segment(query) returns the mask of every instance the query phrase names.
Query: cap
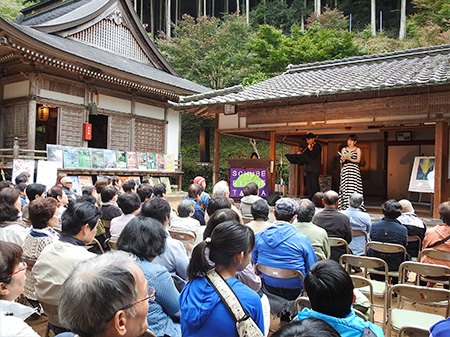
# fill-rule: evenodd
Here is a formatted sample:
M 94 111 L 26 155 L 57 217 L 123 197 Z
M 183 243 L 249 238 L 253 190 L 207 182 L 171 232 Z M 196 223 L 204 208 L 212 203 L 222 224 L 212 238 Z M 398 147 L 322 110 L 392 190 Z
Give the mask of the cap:
M 61 179 L 61 184 L 72 183 L 73 183 L 72 179 L 69 177 L 65 177 Z
M 306 139 L 311 139 L 316 137 L 313 133 L 309 133 L 306 135 Z
M 275 210 L 278 211 L 282 211 L 287 212 L 291 214 L 293 214 L 297 211 L 298 205 L 298 204 L 294 199 L 290 198 L 282 198 L 278 200 L 277 200 L 275 204 Z
M 411 202 L 410 201 L 406 199 L 403 199 L 399 201 L 399 202 L 402 208 L 402 213 L 407 213 L 409 212 L 414 213 L 415 211 L 413 207 Z
M 200 176 L 198 176 L 194 178 L 193 183 L 196 184 L 201 184 L 205 182 L 206 182 L 205 178 Z

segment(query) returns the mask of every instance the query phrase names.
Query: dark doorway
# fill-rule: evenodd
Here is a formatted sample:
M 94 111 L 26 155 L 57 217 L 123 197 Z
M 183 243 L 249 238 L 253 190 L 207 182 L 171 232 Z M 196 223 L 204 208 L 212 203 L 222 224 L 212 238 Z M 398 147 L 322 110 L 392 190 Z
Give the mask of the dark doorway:
M 58 112 L 59 108 L 50 106 L 37 105 L 36 131 L 35 146 L 35 150 L 46 150 L 46 144 L 57 144 L 57 126 Z M 43 107 L 45 111 L 40 111 Z
M 88 142 L 88 147 L 93 148 L 100 148 L 107 149 L 108 122 L 108 117 L 101 115 L 89 115 L 89 121 L 92 125 L 92 140 Z

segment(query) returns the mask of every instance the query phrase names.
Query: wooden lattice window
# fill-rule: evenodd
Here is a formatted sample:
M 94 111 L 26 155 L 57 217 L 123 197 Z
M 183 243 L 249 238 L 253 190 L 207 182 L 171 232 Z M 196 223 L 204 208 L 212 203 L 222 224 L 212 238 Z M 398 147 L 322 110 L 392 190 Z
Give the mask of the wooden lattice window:
M 136 117 L 135 128 L 135 150 L 140 152 L 163 153 L 165 152 L 165 128 L 166 122 L 161 120 L 152 119 L 148 118 Z
M 96 24 L 84 30 L 70 36 L 71 37 L 102 49 L 116 53 L 143 63 L 151 63 L 151 62 L 137 42 L 130 30 L 122 24 L 118 24 L 113 20 L 107 19 L 103 19 Z

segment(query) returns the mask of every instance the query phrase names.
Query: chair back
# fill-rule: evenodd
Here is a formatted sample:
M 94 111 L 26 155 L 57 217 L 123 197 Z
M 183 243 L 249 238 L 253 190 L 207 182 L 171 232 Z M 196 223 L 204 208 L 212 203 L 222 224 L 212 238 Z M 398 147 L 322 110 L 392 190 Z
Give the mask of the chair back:
M 366 247 L 365 252 L 367 256 L 367 250 L 371 249 L 375 251 L 376 251 L 387 254 L 398 253 L 403 253 L 405 261 L 407 258 L 407 251 L 405 247 L 399 244 L 387 243 L 383 242 L 371 241 L 366 244 Z
M 436 265 L 424 263 L 410 261 L 406 261 L 401 264 L 399 268 L 400 283 L 406 283 L 407 271 L 413 272 L 417 274 L 416 281 L 416 285 L 419 285 L 420 279 L 421 276 L 434 277 L 442 277 L 450 274 L 450 267 L 445 266 L 441 265 Z
M 429 330 L 424 328 L 409 326 L 404 326 L 399 330 L 398 337 L 429 337 Z
M 433 259 L 446 261 L 450 261 L 450 252 L 446 252 L 438 250 L 432 248 L 428 248 L 421 251 L 420 250 L 419 259 L 418 258 L 419 262 L 423 256 L 427 256 Z
M 101 254 L 105 253 L 104 252 L 103 248 L 99 241 L 98 240 L 94 238 L 92 242 L 90 244 L 86 246 L 88 250 L 90 250 L 94 247 L 98 248 L 98 249 L 100 253 Z
M 345 246 L 346 250 L 346 254 L 350 253 L 349 252 L 348 244 L 345 239 L 333 237 L 329 237 L 328 239 L 330 244 L 330 247 L 340 247 Z
M 382 259 L 373 257 L 361 256 L 349 254 L 343 254 L 340 258 L 340 265 L 344 264 L 348 273 L 350 273 L 351 266 L 356 267 L 364 268 L 364 277 L 368 278 L 368 269 L 384 268 L 385 280 L 387 283 L 388 279 L 388 266 L 386 262 Z
M 117 242 L 115 242 L 111 241 L 111 238 L 109 238 L 105 240 L 105 244 L 111 249 L 109 250 L 117 250 Z
M 301 277 L 303 284 L 304 278 L 304 276 L 302 272 L 298 270 L 285 269 L 281 268 L 266 266 L 267 265 L 256 264 L 256 270 L 266 275 L 271 277 L 285 279 L 292 278 Z
M 363 230 L 356 229 L 352 229 L 352 237 L 365 236 L 366 240 L 367 243 L 369 240 L 369 236 L 367 232 Z
M 44 312 L 48 319 L 48 322 L 58 327 L 64 327 L 60 322 L 58 316 L 58 307 L 59 306 L 46 303 L 39 301 L 39 302 L 44 310 Z
M 246 224 L 254 220 L 255 219 L 248 217 L 244 217 L 243 215 L 242 219 L 244 224 Z
M 182 242 L 186 250 L 188 257 L 191 253 L 195 244 L 196 238 L 196 237 L 189 233 L 173 230 L 169 228 L 168 230 L 171 237 Z
M 362 288 L 366 290 L 369 289 L 368 293 L 370 305 L 370 308 L 368 316 L 364 315 L 363 313 L 358 310 L 354 308 L 355 313 L 359 316 L 365 320 L 370 320 L 368 321 L 374 322 L 374 295 L 373 286 L 371 280 L 367 279 L 367 278 L 355 275 L 350 275 L 351 278 L 355 289 Z
M 408 243 L 413 242 L 418 242 L 419 248 L 418 246 L 418 251 L 420 252 L 422 248 L 422 242 L 421 238 L 417 235 L 412 235 L 414 236 L 408 236 Z

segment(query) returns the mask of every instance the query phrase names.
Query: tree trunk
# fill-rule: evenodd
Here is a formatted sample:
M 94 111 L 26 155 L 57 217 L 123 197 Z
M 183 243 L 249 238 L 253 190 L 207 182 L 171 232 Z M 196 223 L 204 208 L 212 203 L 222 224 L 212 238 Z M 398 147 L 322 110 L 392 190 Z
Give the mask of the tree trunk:
M 402 0 L 401 3 L 401 13 L 400 22 L 399 39 L 402 40 L 406 37 L 406 0 Z
M 372 36 L 375 36 L 376 34 L 376 7 L 375 0 L 371 0 L 371 26 Z
M 246 21 L 248 26 L 249 24 L 249 14 L 250 8 L 249 10 L 250 6 L 250 0 L 246 0 Z
M 205 0 L 203 2 L 203 15 L 206 16 L 207 16 L 207 1 Z
M 171 0 L 166 0 L 166 35 L 169 39 L 171 36 Z
M 239 16 L 240 10 L 239 6 L 240 8 L 239 0 L 236 0 L 237 11 L 236 9 L 236 11 Z
M 151 34 L 154 39 L 155 33 L 155 27 L 154 20 L 155 22 L 154 7 L 154 0 L 150 0 L 150 19 L 149 21 Z
M 229 0 L 224 0 L 224 11 L 225 13 L 229 13 Z
M 314 10 L 317 16 L 321 15 L 321 0 L 315 0 L 314 3 Z

